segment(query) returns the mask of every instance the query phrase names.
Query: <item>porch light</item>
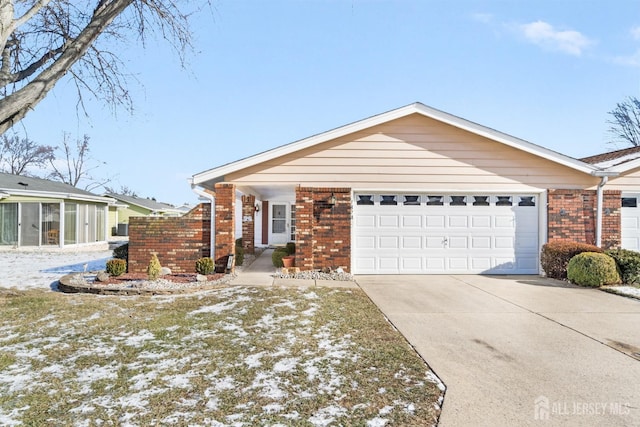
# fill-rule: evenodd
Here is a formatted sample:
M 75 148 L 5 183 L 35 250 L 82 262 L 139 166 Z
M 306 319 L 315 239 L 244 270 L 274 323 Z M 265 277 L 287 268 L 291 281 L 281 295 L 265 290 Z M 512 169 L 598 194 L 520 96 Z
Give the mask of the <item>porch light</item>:
M 260 211 L 260 207 L 259 203 L 256 203 L 254 209 L 255 207 L 255 212 L 259 212 Z
M 337 203 L 337 199 L 334 193 L 332 191 L 332 193 L 328 200 L 328 205 L 333 206 Z

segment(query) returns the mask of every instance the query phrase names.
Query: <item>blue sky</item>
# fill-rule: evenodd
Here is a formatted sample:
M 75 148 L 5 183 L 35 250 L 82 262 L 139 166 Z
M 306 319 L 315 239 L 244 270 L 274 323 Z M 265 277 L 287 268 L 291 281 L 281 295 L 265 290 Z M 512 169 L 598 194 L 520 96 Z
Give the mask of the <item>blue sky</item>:
M 385 1 L 381 0 L 323 1 L 225 1 L 216 1 L 213 10 L 200 13 L 194 22 L 196 54 L 189 56 L 186 70 L 165 43 L 150 42 L 145 50 L 133 43 L 118 47 L 129 70 L 141 83 L 130 83 L 136 112 L 118 111 L 116 115 L 101 103 L 88 101 L 89 119 L 77 112 L 73 86 L 63 81 L 18 127 L 40 144 L 60 145 L 64 131 L 74 138 L 90 135 L 93 158 L 106 162 L 96 174 L 115 177 L 113 186 L 126 185 L 140 195 L 175 204 L 197 201 L 186 180 L 193 174 L 416 101 L 574 157 L 581 157 L 625 146 L 608 144 L 607 113 L 628 96 L 640 96 L 640 11 L 637 0 L 596 1 L 592 0 L 487 1 Z

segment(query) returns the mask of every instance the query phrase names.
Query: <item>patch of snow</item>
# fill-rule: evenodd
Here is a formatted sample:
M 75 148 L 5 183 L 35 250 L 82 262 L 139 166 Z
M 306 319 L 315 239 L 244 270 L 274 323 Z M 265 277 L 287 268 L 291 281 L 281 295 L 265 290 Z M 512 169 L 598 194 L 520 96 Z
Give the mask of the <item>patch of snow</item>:
M 393 411 L 394 407 L 390 405 L 387 405 L 385 406 L 379 410 L 379 415 L 387 415 L 391 413 Z
M 608 286 L 603 288 L 610 291 L 614 293 L 632 297 L 640 299 L 640 288 L 631 286 Z
M 388 419 L 377 417 L 376 417 L 372 419 L 367 421 L 367 427 L 382 427 L 388 424 Z
M 155 336 L 150 331 L 146 330 L 142 330 L 136 335 L 130 336 L 125 339 L 125 345 L 138 348 L 143 346 L 144 342 L 155 339 Z
M 380 387 L 378 390 L 378 394 L 382 394 L 386 393 L 386 389 L 384 387 Z
M 427 371 L 426 376 L 427 381 L 428 381 L 435 384 L 441 392 L 445 392 L 446 388 L 444 384 L 440 379 L 440 378 L 435 375 L 432 371 Z
M 250 368 L 256 368 L 260 367 L 263 363 L 259 360 L 265 355 L 264 351 L 258 353 L 247 356 L 244 360 L 244 363 Z
M 314 413 L 308 420 L 312 425 L 322 427 L 331 425 L 335 421 L 336 417 L 344 416 L 347 412 L 345 408 L 337 405 L 332 405 L 327 407 L 322 408 Z
M 298 363 L 299 358 L 287 358 L 279 361 L 274 364 L 273 370 L 276 372 L 288 372 L 293 371 Z
M 205 306 L 191 312 L 186 315 L 189 316 L 194 316 L 198 314 L 219 314 L 225 311 L 231 310 L 237 306 L 237 301 L 224 301 L 217 304 L 210 306 Z
M 281 404 L 273 403 L 266 405 L 262 407 L 264 413 L 270 414 L 277 413 L 281 412 L 284 408 Z

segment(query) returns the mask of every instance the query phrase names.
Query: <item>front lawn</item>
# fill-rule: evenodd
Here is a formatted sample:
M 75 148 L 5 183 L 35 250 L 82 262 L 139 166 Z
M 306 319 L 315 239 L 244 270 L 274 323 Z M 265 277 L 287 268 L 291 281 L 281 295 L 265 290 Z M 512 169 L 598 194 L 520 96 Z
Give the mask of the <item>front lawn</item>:
M 175 297 L 101 297 L 83 294 L 66 294 L 36 290 L 24 291 L 0 290 L 0 425 L 95 426 L 145 426 L 152 425 L 227 426 L 305 426 L 352 425 L 373 426 L 396 425 L 427 426 L 436 423 L 441 392 L 428 368 L 360 290 L 310 289 L 280 289 L 229 287 L 189 296 Z

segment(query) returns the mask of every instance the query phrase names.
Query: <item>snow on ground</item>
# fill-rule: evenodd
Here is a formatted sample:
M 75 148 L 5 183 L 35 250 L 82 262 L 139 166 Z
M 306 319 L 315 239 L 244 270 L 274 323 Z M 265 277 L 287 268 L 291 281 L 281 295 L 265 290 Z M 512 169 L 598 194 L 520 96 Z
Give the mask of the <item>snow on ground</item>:
M 107 259 L 112 257 L 113 251 L 57 252 L 34 251 L 24 252 L 16 250 L 14 251 L 0 251 L 0 288 L 16 288 L 20 289 L 39 288 L 49 289 L 57 286 L 57 282 L 62 275 L 72 272 L 80 272 L 84 270 L 84 264 L 88 264 L 87 271 L 103 269 Z
M 609 292 L 640 299 L 640 288 L 632 286 L 608 286 L 602 288 Z

